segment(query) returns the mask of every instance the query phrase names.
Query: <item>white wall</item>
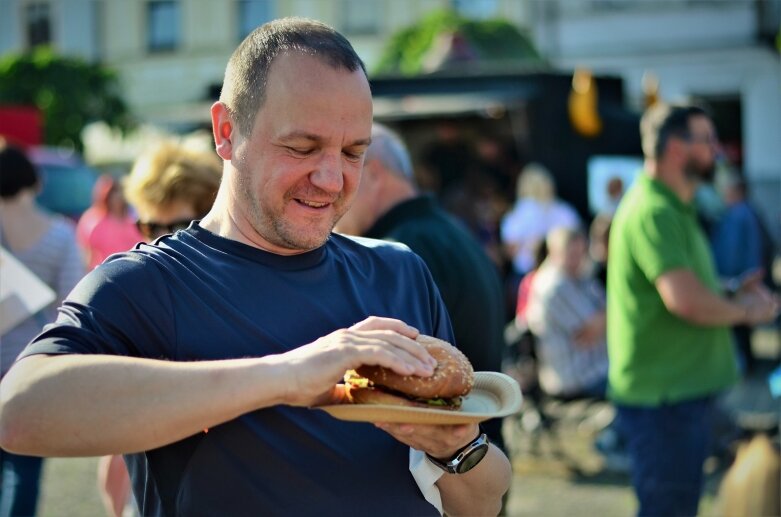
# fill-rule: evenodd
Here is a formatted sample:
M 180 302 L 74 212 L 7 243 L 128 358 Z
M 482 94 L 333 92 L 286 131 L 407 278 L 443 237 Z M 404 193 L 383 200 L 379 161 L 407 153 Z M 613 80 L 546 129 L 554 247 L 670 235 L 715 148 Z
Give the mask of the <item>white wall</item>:
M 707 6 L 700 6 L 687 9 L 670 9 L 667 2 L 658 2 L 655 7 L 625 11 L 605 12 L 556 19 L 551 28 L 555 33 L 556 48 L 552 50 L 553 56 L 570 57 L 597 55 L 620 55 L 688 49 L 719 48 L 750 45 L 757 25 L 755 9 L 752 2 L 729 2 L 719 1 Z
M 19 5 L 17 0 L 0 0 L 0 54 L 8 52 L 21 50 L 21 44 L 20 25 L 18 22 L 18 15 Z

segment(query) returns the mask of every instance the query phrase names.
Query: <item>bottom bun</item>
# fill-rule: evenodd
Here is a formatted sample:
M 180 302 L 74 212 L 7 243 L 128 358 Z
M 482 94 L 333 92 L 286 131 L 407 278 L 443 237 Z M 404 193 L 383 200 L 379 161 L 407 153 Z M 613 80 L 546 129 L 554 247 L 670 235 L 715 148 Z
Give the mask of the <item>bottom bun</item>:
M 449 406 L 433 406 L 427 403 L 419 402 L 378 389 L 374 388 L 364 388 L 356 387 L 346 384 L 346 393 L 347 399 L 350 403 L 357 404 L 386 405 L 424 408 L 427 409 L 436 409 L 455 410 L 456 408 Z

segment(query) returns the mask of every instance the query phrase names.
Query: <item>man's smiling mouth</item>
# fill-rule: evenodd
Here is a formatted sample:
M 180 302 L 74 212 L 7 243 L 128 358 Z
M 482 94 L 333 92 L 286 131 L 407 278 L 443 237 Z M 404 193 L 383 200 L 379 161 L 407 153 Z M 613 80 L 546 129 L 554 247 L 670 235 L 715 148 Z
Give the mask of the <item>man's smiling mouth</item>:
M 305 206 L 312 208 L 323 208 L 329 205 L 330 203 L 321 202 L 317 202 L 300 199 L 296 199 L 297 202 Z

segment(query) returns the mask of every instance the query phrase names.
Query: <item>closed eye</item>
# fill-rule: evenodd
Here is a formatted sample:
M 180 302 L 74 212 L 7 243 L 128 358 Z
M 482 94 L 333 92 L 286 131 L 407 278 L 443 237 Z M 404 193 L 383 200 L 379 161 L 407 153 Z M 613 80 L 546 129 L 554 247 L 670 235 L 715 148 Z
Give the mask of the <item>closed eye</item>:
M 347 149 L 343 150 L 343 155 L 350 161 L 355 162 L 359 162 L 363 157 L 367 149 L 363 148 L 358 150 L 351 150 Z
M 295 155 L 302 157 L 305 157 L 311 155 L 314 151 L 314 149 L 310 148 L 305 148 L 287 147 L 287 149 Z

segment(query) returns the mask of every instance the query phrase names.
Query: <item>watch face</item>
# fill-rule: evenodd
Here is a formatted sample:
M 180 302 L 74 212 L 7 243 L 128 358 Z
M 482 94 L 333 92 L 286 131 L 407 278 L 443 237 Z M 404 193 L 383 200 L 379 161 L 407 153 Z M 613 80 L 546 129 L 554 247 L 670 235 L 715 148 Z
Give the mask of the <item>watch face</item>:
M 457 473 L 461 474 L 470 470 L 480 462 L 487 453 L 489 448 L 488 444 L 482 444 L 471 451 L 457 466 Z

